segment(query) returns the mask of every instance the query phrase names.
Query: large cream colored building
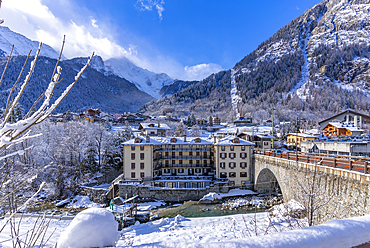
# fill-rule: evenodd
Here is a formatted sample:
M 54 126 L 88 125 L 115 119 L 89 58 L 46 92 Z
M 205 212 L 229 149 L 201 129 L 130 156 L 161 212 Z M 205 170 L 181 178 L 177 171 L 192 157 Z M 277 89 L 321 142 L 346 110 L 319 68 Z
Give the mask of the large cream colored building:
M 230 181 L 231 186 L 241 187 L 248 186 L 252 179 L 251 163 L 252 159 L 254 143 L 241 139 L 237 137 L 230 136 L 218 142 L 214 146 L 215 156 L 216 177 L 221 179 L 226 178 Z
M 124 154 L 123 165 L 124 177 L 126 181 L 139 181 L 148 183 L 154 186 L 174 188 L 204 188 L 208 186 L 213 182 L 214 174 L 214 166 L 212 158 L 212 150 L 213 144 L 209 141 L 201 138 L 177 137 L 137 137 L 124 143 L 123 154 Z

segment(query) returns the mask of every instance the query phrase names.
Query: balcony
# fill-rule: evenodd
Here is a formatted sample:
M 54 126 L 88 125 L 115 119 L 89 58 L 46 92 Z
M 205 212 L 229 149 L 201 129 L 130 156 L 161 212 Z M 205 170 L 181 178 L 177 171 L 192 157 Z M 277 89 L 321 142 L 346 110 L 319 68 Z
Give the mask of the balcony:
M 172 151 L 211 151 L 212 149 L 212 147 L 188 147 L 184 148 L 178 147 L 174 148 L 170 147 L 162 147 L 160 148 L 155 148 L 154 147 L 153 152 Z
M 193 155 L 194 156 L 185 155 L 187 156 L 183 155 L 182 156 L 178 155 L 173 156 L 171 155 L 158 155 L 153 158 L 154 160 L 169 159 L 185 159 L 183 160 L 190 159 L 211 159 L 211 155 L 205 155 L 207 156 L 201 155 L 197 156 Z

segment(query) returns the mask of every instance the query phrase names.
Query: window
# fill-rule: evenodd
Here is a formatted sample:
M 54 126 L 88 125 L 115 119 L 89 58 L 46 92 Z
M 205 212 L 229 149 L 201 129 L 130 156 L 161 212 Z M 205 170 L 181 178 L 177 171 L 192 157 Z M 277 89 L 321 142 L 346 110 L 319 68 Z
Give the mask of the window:
M 240 164 L 241 169 L 242 168 L 246 168 L 246 164 L 247 163 L 243 162 L 241 163 Z
M 144 178 L 145 175 L 144 172 L 141 172 L 140 175 L 141 178 Z
M 208 169 L 207 168 L 203 168 L 203 172 L 205 175 L 208 171 Z
M 195 173 L 201 173 L 201 169 L 200 168 L 196 168 L 195 171 Z
M 227 173 L 225 172 L 221 172 L 220 174 L 220 178 L 227 178 Z
M 221 151 L 225 151 L 225 146 L 221 146 Z
M 230 162 L 229 164 L 229 168 L 234 169 L 236 164 L 235 162 Z
M 196 160 L 196 165 L 199 166 L 200 164 L 200 160 Z
M 178 173 L 184 173 L 184 169 L 180 168 L 182 169 L 178 169 Z
M 135 169 L 135 163 L 131 163 L 131 169 Z
M 234 151 L 234 146 L 230 146 L 230 150 L 233 151 Z
M 229 158 L 234 159 L 235 157 L 235 153 L 229 153 Z
M 183 154 L 181 150 L 179 153 L 179 156 L 182 156 Z
M 164 169 L 164 173 L 166 174 L 170 173 L 170 169 Z
M 240 153 L 240 157 L 243 159 L 245 159 L 247 154 L 245 153 Z
M 225 159 L 226 155 L 226 153 L 220 153 L 220 157 L 223 159 Z
M 236 173 L 234 172 L 229 172 L 229 177 L 232 178 L 236 177 Z
M 179 164 L 182 165 L 183 161 L 184 160 L 179 160 Z
M 247 172 L 240 172 L 240 177 L 247 177 Z
M 131 159 L 134 160 L 135 160 L 135 153 L 131 153 Z
M 144 160 L 144 153 L 140 153 L 140 159 L 143 160 Z
M 225 169 L 225 162 L 221 162 L 223 163 L 220 163 L 220 168 Z
M 193 155 L 191 150 L 189 153 L 189 156 L 192 156 Z
M 169 164 L 169 160 L 165 160 L 165 165 L 168 166 Z
M 230 181 L 230 185 L 233 186 L 235 186 L 235 181 Z
M 175 165 L 175 160 L 172 160 L 172 165 Z
M 207 160 L 204 160 L 203 162 L 204 166 L 207 166 Z
M 136 177 L 135 172 L 131 172 L 131 178 L 135 178 Z
M 203 154 L 204 158 L 207 158 L 207 152 L 204 152 L 204 156 Z
M 169 152 L 166 151 L 165 154 L 165 156 L 169 156 Z
M 144 169 L 144 163 L 140 163 L 140 169 Z
M 244 151 L 245 151 L 245 146 L 241 146 L 241 150 Z
M 268 146 L 268 142 L 264 142 L 264 146 Z
M 131 146 L 131 150 L 134 151 L 135 150 L 135 146 Z
M 140 146 L 140 150 L 144 150 L 144 146 Z
M 189 164 L 192 164 L 193 162 L 193 160 L 189 160 Z
M 200 152 L 198 150 L 196 153 L 196 156 L 200 156 Z
M 175 152 L 172 152 L 172 157 L 175 157 Z

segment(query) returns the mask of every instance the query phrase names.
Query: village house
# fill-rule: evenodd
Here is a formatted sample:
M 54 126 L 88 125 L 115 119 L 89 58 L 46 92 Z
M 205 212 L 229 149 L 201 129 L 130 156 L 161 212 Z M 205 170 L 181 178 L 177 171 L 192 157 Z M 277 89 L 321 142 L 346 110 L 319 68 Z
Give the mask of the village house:
M 138 130 L 141 131 L 144 136 L 159 136 L 163 137 L 167 135 L 166 134 L 167 130 L 170 130 L 170 127 L 166 124 L 156 123 L 158 124 L 152 123 L 140 123 Z
M 213 124 L 214 125 L 220 125 L 221 123 L 221 119 L 218 117 L 214 117 L 212 118 Z
M 359 113 L 351 109 L 347 109 L 347 110 L 321 121 L 320 120 L 319 124 L 322 131 L 329 123 L 346 123 L 347 125 L 352 124 L 352 125 L 361 129 L 363 128 L 363 124 L 369 123 L 370 119 L 370 116 L 365 114 Z
M 272 147 L 272 143 L 274 139 L 274 137 L 267 134 L 260 133 L 246 132 L 242 132 L 238 134 L 238 138 L 239 137 L 247 141 L 254 143 L 255 147 L 261 149 L 271 149 Z
M 287 134 L 287 140 L 286 144 L 289 145 L 295 146 L 297 147 L 301 147 L 301 143 L 303 142 L 310 141 L 314 141 L 318 139 L 318 138 L 319 137 L 304 133 L 291 133 Z
M 326 136 L 332 137 L 333 136 L 339 137 L 340 136 L 358 136 L 365 132 L 364 131 L 364 130 L 358 127 L 351 123 L 331 122 L 330 122 L 326 124 L 326 125 L 322 130 L 323 134 Z

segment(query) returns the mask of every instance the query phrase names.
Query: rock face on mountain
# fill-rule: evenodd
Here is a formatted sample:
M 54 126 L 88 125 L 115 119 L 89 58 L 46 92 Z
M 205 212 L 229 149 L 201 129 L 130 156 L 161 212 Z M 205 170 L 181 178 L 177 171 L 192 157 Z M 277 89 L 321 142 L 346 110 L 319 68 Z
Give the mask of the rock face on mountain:
M 153 103 L 157 106 L 165 106 L 164 102 L 171 103 L 173 110 L 179 109 L 184 105 L 188 106 L 187 113 L 195 112 L 199 116 L 205 117 L 216 113 L 222 116 L 224 121 L 230 120 L 236 116 L 250 113 L 255 120 L 261 120 L 271 118 L 271 109 L 276 108 L 275 115 L 278 121 L 292 120 L 298 117 L 316 120 L 330 114 L 346 108 L 351 108 L 367 113 L 370 105 L 369 95 L 370 91 L 370 0 L 324 0 L 307 10 L 301 15 L 282 28 L 270 38 L 262 43 L 257 49 L 238 62 L 232 70 L 223 73 L 229 74 L 229 79 L 223 78 L 224 82 L 228 81 L 229 86 L 223 85 L 221 91 L 228 89 L 228 94 L 219 95 L 220 102 L 226 101 L 231 103 L 227 106 L 223 105 L 222 109 L 214 104 L 209 108 L 200 108 L 203 112 L 191 107 L 198 101 L 198 105 L 209 105 L 213 100 L 210 95 L 196 92 L 196 87 L 203 89 L 199 84 L 204 85 L 211 81 L 214 75 L 171 96 Z M 148 103 L 140 110 L 144 111 L 151 109 Z M 193 92 L 195 97 L 183 96 L 187 92 Z

